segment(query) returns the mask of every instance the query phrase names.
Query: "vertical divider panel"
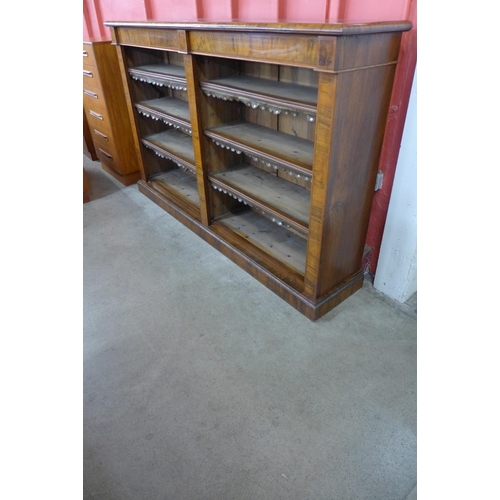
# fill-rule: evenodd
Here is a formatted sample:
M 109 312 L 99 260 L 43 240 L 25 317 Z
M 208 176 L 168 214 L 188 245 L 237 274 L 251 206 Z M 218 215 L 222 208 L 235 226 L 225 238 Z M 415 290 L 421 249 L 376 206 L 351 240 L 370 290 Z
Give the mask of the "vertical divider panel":
M 125 98 L 130 122 L 132 125 L 132 134 L 134 142 L 134 147 L 142 181 L 147 182 L 147 173 L 145 172 L 144 163 L 142 156 L 142 150 L 139 139 L 138 131 L 136 126 L 135 111 L 132 100 L 129 85 L 129 77 L 128 77 L 124 54 L 124 47 L 116 44 L 115 28 L 111 27 L 112 42 L 116 47 L 122 83 L 124 88 Z
M 231 212 L 237 205 L 237 201 L 228 196 L 216 193 L 211 189 L 208 174 L 230 167 L 240 160 L 239 155 L 215 145 L 204 133 L 205 127 L 210 127 L 241 119 L 240 106 L 207 96 L 201 90 L 200 81 L 225 75 L 234 72 L 233 64 L 226 60 L 221 61 L 215 58 L 209 58 L 205 56 L 194 56 L 189 54 L 184 56 L 187 82 L 193 141 L 197 171 L 198 185 L 203 223 L 209 225 L 213 219 Z
M 192 137 L 196 168 L 196 173 L 200 205 L 200 214 L 202 223 L 207 226 L 210 224 L 211 216 L 209 206 L 209 193 L 210 187 L 207 174 L 205 157 L 203 144 L 206 140 L 200 123 L 198 118 L 200 116 L 202 94 L 199 85 L 199 72 L 195 69 L 194 57 L 190 54 L 184 54 L 184 61 L 191 123 Z

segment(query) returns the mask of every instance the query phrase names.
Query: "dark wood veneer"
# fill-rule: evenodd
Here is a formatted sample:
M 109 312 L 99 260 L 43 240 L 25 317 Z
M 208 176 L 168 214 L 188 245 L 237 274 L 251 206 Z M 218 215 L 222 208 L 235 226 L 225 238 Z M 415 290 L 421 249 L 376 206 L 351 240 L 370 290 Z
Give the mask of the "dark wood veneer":
M 140 152 L 140 191 L 308 318 L 315 321 L 360 288 L 364 279 L 361 264 L 376 175 L 402 32 L 411 29 L 411 22 L 396 22 L 349 24 L 181 23 L 142 22 L 108 22 L 117 51 L 121 75 L 127 89 L 127 115 L 134 120 L 135 151 Z

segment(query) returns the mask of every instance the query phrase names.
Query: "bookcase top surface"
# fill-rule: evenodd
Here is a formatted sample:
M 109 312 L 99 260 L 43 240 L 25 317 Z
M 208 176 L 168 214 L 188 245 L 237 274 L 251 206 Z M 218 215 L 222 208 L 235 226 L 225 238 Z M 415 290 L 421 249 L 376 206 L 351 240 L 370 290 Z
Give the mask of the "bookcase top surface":
M 83 40 L 84 45 L 85 44 L 98 44 L 102 43 L 103 44 L 110 44 L 112 41 L 110 37 L 88 37 Z
M 149 21 L 107 21 L 103 24 L 109 27 L 121 27 L 157 29 L 216 31 L 222 30 L 279 33 L 291 33 L 325 35 L 351 35 L 405 31 L 412 29 L 412 22 L 402 20 L 400 21 L 349 23 L 336 23 L 332 24 L 324 23 L 282 23 L 220 22 L 171 22 Z

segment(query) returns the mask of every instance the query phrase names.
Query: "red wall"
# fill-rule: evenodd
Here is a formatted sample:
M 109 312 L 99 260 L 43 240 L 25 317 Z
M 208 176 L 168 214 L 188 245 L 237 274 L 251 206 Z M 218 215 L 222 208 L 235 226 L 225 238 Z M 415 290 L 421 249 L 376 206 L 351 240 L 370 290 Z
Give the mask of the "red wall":
M 356 22 L 402 20 L 411 20 L 415 28 L 403 35 L 403 40 L 392 98 L 379 168 L 384 174 L 383 187 L 375 194 L 366 243 L 372 250 L 370 265 L 370 272 L 375 273 L 387 213 L 416 62 L 416 0 L 307 0 L 227 0 L 83 0 L 83 36 L 84 40 L 94 37 L 109 37 L 109 29 L 102 23 L 110 21 L 147 20 L 172 21 L 226 21 L 235 20 L 257 22 L 287 21 L 292 22 Z

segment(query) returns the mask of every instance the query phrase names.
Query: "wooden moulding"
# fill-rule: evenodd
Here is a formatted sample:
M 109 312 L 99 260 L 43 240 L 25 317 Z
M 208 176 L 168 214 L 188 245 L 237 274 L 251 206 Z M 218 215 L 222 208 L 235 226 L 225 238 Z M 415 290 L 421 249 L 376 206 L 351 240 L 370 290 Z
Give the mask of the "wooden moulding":
M 269 32 L 283 34 L 291 34 L 334 35 L 353 35 L 402 31 L 409 31 L 413 25 L 408 21 L 387 21 L 358 23 L 354 24 L 350 23 L 268 23 L 236 22 L 224 22 L 220 23 L 214 22 L 189 22 L 133 21 L 109 21 L 104 23 L 106 26 L 128 30 L 136 29 L 147 30 L 159 29 L 164 30 L 211 31 L 228 30 L 238 32 L 264 33 Z M 125 44 L 124 40 L 116 37 L 115 42 Z
M 362 286 L 364 276 L 361 271 L 338 286 L 334 291 L 317 301 L 310 300 L 299 291 L 303 289 L 300 274 L 291 272 L 277 261 L 273 262 L 263 254 L 250 257 L 242 249 L 238 248 L 234 234 L 228 229 L 217 223 L 211 226 L 204 225 L 195 217 L 189 215 L 179 207 L 183 205 L 178 200 L 170 201 L 168 191 L 163 195 L 146 182 L 139 180 L 138 185 L 139 191 L 220 252 L 309 319 L 315 321 L 346 299 Z M 274 269 L 273 264 L 277 265 Z

